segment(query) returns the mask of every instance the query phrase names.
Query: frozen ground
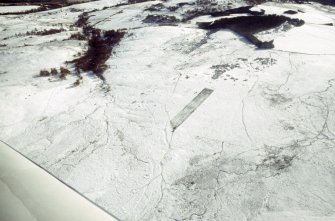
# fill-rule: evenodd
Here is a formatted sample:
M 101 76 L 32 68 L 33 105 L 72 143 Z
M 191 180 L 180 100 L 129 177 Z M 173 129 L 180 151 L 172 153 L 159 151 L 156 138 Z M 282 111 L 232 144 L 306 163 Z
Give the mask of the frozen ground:
M 163 9 L 157 12 L 143 10 L 160 1 L 110 7 L 121 2 L 105 0 L 50 11 L 20 16 L 0 16 L 0 138 L 37 163 L 122 220 L 164 220 L 283 221 L 330 221 L 335 219 L 335 37 L 334 21 L 335 15 L 333 8 L 316 4 L 279 4 L 269 3 L 257 6 L 254 10 L 264 9 L 265 13 L 282 15 L 288 9 L 299 11 L 296 15 L 285 15 L 306 20 L 302 27 L 283 26 L 257 34 L 260 39 L 274 39 L 274 49 L 260 50 L 230 30 L 221 30 L 211 34 L 197 27 L 196 22 L 212 20 L 211 16 L 202 16 L 172 25 L 159 25 L 141 22 L 149 14 L 163 14 L 174 15 L 178 18 L 193 6 L 184 6 L 173 12 Z M 85 41 L 67 40 L 70 35 L 81 30 L 71 27 L 83 11 L 91 11 L 89 21 L 97 28 L 106 30 L 126 28 L 127 33 L 108 61 L 109 69 L 104 73 L 106 83 L 90 74 L 84 74 L 81 85 L 73 87 L 76 77 L 71 76 L 64 80 L 36 77 L 41 69 L 62 66 L 87 47 Z M 173 130 L 170 121 L 205 88 L 214 90 L 207 98 L 180 126 Z M 61 33 L 45 36 L 24 34 L 35 28 L 39 30 L 63 28 Z M 175 6 L 179 1 L 168 1 L 165 6 Z M 246 4 L 242 2 L 231 5 L 237 7 Z
M 36 6 L 32 5 L 30 6 L 0 6 L 0 13 L 10 13 L 26 11 L 34 9 L 36 9 L 40 6 Z

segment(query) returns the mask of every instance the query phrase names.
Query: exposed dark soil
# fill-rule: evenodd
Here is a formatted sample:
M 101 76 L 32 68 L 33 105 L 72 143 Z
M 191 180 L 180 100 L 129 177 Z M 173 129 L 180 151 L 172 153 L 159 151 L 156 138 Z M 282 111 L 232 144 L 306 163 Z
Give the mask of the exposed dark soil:
M 292 19 L 284 16 L 270 15 L 266 15 L 264 16 L 244 16 L 231 18 L 227 18 L 219 19 L 213 22 L 199 23 L 199 27 L 205 29 L 210 30 L 229 29 L 246 38 L 250 42 L 259 48 L 265 49 L 274 48 L 273 41 L 263 42 L 258 39 L 253 35 L 256 33 L 272 29 L 277 27 L 286 22 L 292 25 L 296 26 L 300 26 L 304 24 L 304 21 L 297 19 Z

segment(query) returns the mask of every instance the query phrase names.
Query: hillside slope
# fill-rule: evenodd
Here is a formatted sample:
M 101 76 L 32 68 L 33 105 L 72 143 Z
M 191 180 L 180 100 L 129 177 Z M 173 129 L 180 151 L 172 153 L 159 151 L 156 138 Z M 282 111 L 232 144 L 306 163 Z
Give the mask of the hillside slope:
M 266 3 L 253 6 L 246 2 L 229 0 L 214 2 L 207 1 L 185 2 L 179 0 L 136 2 L 131 1 L 102 0 L 23 15 L 0 15 L 0 138 L 121 220 L 209 220 L 232 221 L 250 220 L 297 221 L 330 221 L 335 219 L 335 96 L 335 31 L 334 27 L 335 13 L 334 7 L 318 4 Z

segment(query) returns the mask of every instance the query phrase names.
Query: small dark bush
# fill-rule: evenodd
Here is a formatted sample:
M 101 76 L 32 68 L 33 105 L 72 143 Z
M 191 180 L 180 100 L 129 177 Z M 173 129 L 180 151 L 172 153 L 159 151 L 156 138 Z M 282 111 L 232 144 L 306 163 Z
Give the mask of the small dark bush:
M 288 10 L 283 13 L 285 14 L 290 14 L 291 15 L 299 13 L 293 10 Z
M 52 68 L 50 72 L 52 76 L 53 75 L 57 75 L 58 73 L 57 69 L 56 68 Z
M 89 17 L 87 12 L 85 12 L 81 14 L 78 19 L 75 23 L 74 25 L 77 27 L 83 27 L 87 26 Z
M 45 70 L 41 70 L 39 76 L 44 77 L 50 76 L 51 74 L 49 71 Z
M 41 32 L 37 33 L 37 35 L 42 35 L 42 36 L 46 35 L 50 35 L 59 33 L 66 30 L 62 29 L 51 29 L 49 30 L 45 30 Z
M 178 8 L 178 6 L 170 6 L 166 8 L 168 9 L 168 10 L 172 12 L 176 11 Z
M 152 5 L 148 8 L 144 10 L 147 11 L 152 11 L 150 12 L 157 11 L 162 11 L 160 10 L 164 9 L 165 6 L 161 3 L 159 3 L 157 4 Z
M 79 12 L 84 11 L 82 9 L 72 8 L 70 8 L 70 12 Z
M 186 5 L 195 5 L 195 3 L 194 2 L 188 3 L 190 2 L 180 2 L 182 3 L 177 3 L 177 7 L 182 7 Z
M 81 33 L 74 33 L 76 34 L 71 34 L 71 35 L 69 39 L 74 40 L 86 40 L 86 36 Z
M 66 76 L 72 73 L 67 69 L 63 67 L 60 67 L 60 79 L 66 79 Z
M 77 79 L 73 84 L 74 87 L 76 87 L 80 85 L 80 79 Z

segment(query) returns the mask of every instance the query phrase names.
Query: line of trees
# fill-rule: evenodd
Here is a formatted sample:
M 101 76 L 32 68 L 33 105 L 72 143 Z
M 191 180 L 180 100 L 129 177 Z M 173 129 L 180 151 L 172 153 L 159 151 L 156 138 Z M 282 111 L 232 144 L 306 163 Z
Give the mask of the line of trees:
M 84 2 L 93 1 L 91 0 L 0 0 L 0 5 L 1 3 L 10 4 L 18 4 L 27 3 L 31 4 L 36 3 L 40 4 L 43 3 L 54 4 L 58 4 L 75 3 Z

